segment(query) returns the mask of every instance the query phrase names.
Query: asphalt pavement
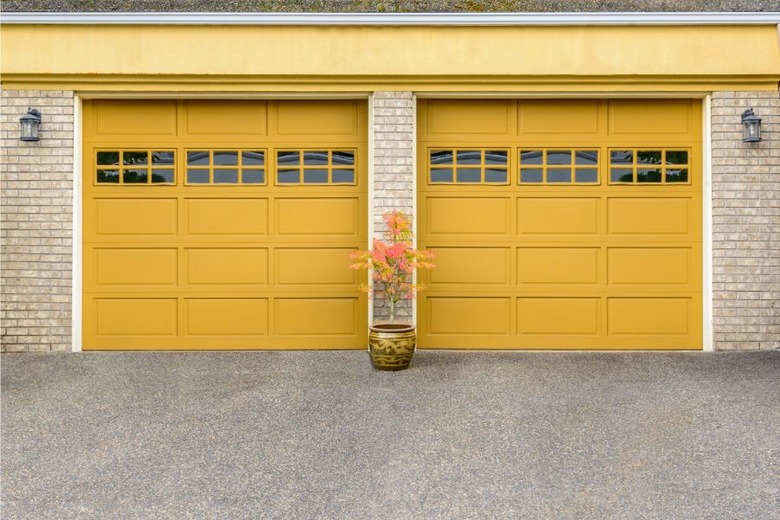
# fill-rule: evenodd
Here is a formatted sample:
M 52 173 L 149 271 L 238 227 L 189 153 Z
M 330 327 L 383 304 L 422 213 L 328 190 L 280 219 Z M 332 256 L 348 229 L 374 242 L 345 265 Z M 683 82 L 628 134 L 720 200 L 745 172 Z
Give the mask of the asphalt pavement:
M 8 519 L 473 519 L 780 519 L 780 352 L 702 353 L 575 353 L 419 351 L 406 372 L 373 371 L 365 351 L 303 352 L 4 354 L 1 359 L 2 519 Z

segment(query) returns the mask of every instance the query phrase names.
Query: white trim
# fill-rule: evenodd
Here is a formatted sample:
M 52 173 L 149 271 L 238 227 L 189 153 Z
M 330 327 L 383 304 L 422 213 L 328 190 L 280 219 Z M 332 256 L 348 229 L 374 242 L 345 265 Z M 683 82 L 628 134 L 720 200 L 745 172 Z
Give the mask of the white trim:
M 703 352 L 714 352 L 713 303 L 713 248 L 712 195 L 712 141 L 711 118 L 711 96 L 707 95 L 704 100 L 702 129 L 703 133 L 702 148 L 703 171 L 702 188 L 702 260 L 703 264 L 702 277 L 702 330 Z
M 418 199 L 417 162 L 417 145 L 418 141 L 417 126 L 417 112 L 418 108 L 417 101 L 417 94 L 412 92 L 411 102 L 412 110 L 412 163 L 411 167 L 412 181 L 412 218 L 414 234 L 413 237 L 413 246 L 416 250 L 418 244 L 419 230 L 418 207 L 417 203 Z M 412 303 L 412 324 L 417 328 L 418 307 L 419 298 L 416 296 Z M 413 283 L 418 283 L 417 271 L 414 271 Z
M 368 232 L 366 248 L 371 249 L 374 232 L 374 205 L 375 201 L 374 178 L 374 156 L 375 134 L 375 123 L 374 108 L 375 96 L 373 92 L 369 94 L 368 109 L 368 124 L 369 128 L 368 137 L 368 198 L 367 202 L 368 208 Z M 374 301 L 372 293 L 368 293 L 367 298 L 368 325 L 372 327 L 374 320 Z M 371 285 L 371 271 L 367 271 L 367 283 Z
M 82 306 L 83 290 L 82 269 L 83 257 L 82 234 L 82 117 L 82 100 L 78 95 L 74 95 L 73 146 L 73 164 L 72 235 L 72 321 L 71 348 L 72 352 L 82 352 Z
M 128 12 L 124 13 L 86 12 L 63 13 L 59 12 L 45 12 L 11 13 L 5 12 L 0 18 L 2 24 L 123 25 L 242 25 L 365 26 L 369 25 L 382 26 L 572 26 L 595 25 L 774 25 L 780 23 L 780 12 L 609 12 L 587 13 L 259 13 L 255 12 L 237 13 Z

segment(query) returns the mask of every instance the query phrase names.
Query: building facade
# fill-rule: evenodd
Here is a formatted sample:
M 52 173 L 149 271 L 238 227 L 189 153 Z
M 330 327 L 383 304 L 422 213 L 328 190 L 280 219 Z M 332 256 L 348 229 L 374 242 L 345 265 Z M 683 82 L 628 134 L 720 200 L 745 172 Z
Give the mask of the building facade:
M 387 316 L 383 302 L 360 293 L 361 275 L 348 269 L 349 255 L 383 232 L 382 213 L 396 208 L 413 216 L 419 246 L 436 251 L 436 270 L 419 275 L 427 289 L 401 312 L 418 323 L 419 348 L 649 350 L 759 350 L 780 348 L 780 13 L 400 14 L 4 13 L 2 20 L 2 351 L 7 352 L 108 350 L 365 348 L 368 322 Z M 30 106 L 41 112 L 40 141 L 20 141 L 19 121 Z M 761 120 L 761 142 L 743 142 L 742 113 L 750 107 Z

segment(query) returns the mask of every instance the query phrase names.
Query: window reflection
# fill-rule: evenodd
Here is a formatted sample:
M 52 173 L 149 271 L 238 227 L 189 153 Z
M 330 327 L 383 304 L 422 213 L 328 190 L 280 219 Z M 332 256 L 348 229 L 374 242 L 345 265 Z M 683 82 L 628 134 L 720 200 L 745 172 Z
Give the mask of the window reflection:
M 221 166 L 231 166 L 238 165 L 238 153 L 233 151 L 215 151 L 213 157 L 213 164 Z
M 628 165 L 633 164 L 633 152 L 629 150 L 621 150 L 617 151 L 611 151 L 610 156 L 610 160 L 611 164 L 616 165 L 620 165 L 624 164 Z
M 97 152 L 97 165 L 118 165 L 119 161 L 119 152 Z
M 522 169 L 521 174 L 520 183 L 541 183 L 543 180 L 543 169 Z
M 353 152 L 343 151 L 334 151 L 332 161 L 334 165 L 339 165 L 350 166 L 354 165 L 355 154 Z
M 436 165 L 449 165 L 453 164 L 453 150 L 448 150 L 446 151 L 434 151 L 430 153 L 430 160 L 431 164 Z
M 265 182 L 265 177 L 264 170 L 258 169 L 244 169 L 242 172 L 242 183 L 247 184 L 261 184 Z
M 170 169 L 154 169 L 152 172 L 152 183 L 174 183 L 174 170 Z
M 481 180 L 481 169 L 477 168 L 457 168 L 457 182 L 462 183 L 479 183 Z
M 571 151 L 568 150 L 564 151 L 547 151 L 547 165 L 567 165 L 571 164 Z
M 97 170 L 97 183 L 112 183 L 119 184 L 119 170 Z
M 525 150 L 520 152 L 520 158 L 521 164 L 526 165 L 543 165 L 543 154 L 541 150 Z
M 324 184 L 328 182 L 328 169 L 304 169 L 304 183 L 311 183 Z
M 547 182 L 552 183 L 571 183 L 571 168 L 552 168 L 547 170 Z
M 332 183 L 355 183 L 354 170 L 340 169 L 334 169 L 332 172 Z
M 441 168 L 431 169 L 431 182 L 439 182 L 448 183 L 453 181 L 453 172 L 452 168 L 443 169 Z
M 508 157 L 508 151 L 497 151 L 487 151 L 485 154 L 485 163 L 491 165 L 507 165 Z
M 485 169 L 485 182 L 490 183 L 506 183 L 508 179 L 507 170 L 505 169 Z
M 187 164 L 190 166 L 209 165 L 210 161 L 210 155 L 208 151 L 187 151 Z
M 459 150 L 457 153 L 457 163 L 460 165 L 476 165 L 481 164 L 482 160 L 482 155 L 481 151 L 477 150 Z
M 590 165 L 594 165 L 594 166 L 598 164 L 598 150 L 577 150 L 575 153 L 575 164 L 585 166 Z
M 264 151 L 242 151 L 242 166 L 264 166 Z
M 209 170 L 190 169 L 187 173 L 187 183 L 209 183 Z
M 122 153 L 123 159 L 123 165 L 148 165 L 148 153 L 145 151 L 126 151 Z
M 297 184 L 300 180 L 300 171 L 296 169 L 297 170 L 279 170 L 277 177 L 279 183 L 289 184 L 290 183 Z
M 238 183 L 238 169 L 214 169 L 214 184 L 234 184 Z
M 152 165 L 174 165 L 174 152 L 170 151 L 152 151 Z
M 295 151 L 281 151 L 277 153 L 277 164 L 281 166 L 295 166 L 300 165 L 300 153 Z

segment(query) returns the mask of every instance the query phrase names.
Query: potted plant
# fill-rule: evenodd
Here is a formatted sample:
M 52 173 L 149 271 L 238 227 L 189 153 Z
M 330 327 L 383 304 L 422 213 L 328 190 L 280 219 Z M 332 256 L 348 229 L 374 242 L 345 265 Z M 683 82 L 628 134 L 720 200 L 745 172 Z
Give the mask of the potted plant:
M 423 289 L 422 285 L 414 282 L 413 275 L 416 269 L 429 269 L 435 267 L 431 262 L 434 253 L 414 249 L 412 245 L 413 234 L 409 217 L 398 211 L 390 211 L 383 216 L 389 241 L 374 239 L 371 250 L 354 252 L 351 256 L 353 262 L 350 267 L 357 270 L 369 270 L 371 274 L 370 283 L 361 285 L 361 289 L 369 293 L 378 291 L 384 295 L 390 307 L 389 322 L 375 322 L 369 328 L 369 351 L 374 367 L 380 370 L 400 370 L 408 367 L 416 345 L 415 326 L 411 323 L 395 321 L 399 301 L 406 299 L 413 299 L 417 292 Z

